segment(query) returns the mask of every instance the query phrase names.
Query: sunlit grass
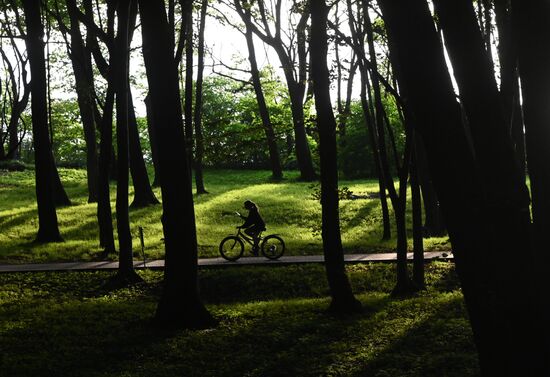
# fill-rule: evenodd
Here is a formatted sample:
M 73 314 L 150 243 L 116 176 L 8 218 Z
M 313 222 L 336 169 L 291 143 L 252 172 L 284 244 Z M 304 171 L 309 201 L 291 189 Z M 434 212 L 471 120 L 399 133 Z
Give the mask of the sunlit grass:
M 241 223 L 240 219 L 230 213 L 237 211 L 245 212 L 241 205 L 247 198 L 257 203 L 267 223 L 267 233 L 278 233 L 286 240 L 288 255 L 303 255 L 318 254 L 322 252 L 320 231 L 321 217 L 320 203 L 312 197 L 312 184 L 298 181 L 298 172 L 285 172 L 286 179 L 279 183 L 274 183 L 270 180 L 268 171 L 254 171 L 208 170 L 204 173 L 208 195 L 195 196 L 199 257 L 213 257 L 218 255 L 218 245 L 222 238 L 235 232 L 235 227 Z M 84 170 L 60 169 L 62 180 L 74 205 L 58 209 L 59 227 L 65 242 L 45 245 L 37 245 L 32 243 L 37 231 L 37 219 L 33 171 L 17 172 L 0 172 L 0 262 L 29 262 L 91 260 L 99 252 L 96 205 L 87 203 L 86 174 Z M 381 241 L 382 232 L 380 203 L 376 198 L 361 198 L 354 200 L 342 200 L 340 204 L 342 237 L 346 252 L 367 252 L 390 251 L 395 248 L 395 240 Z M 162 229 L 160 218 L 162 209 L 160 205 L 130 211 L 134 251 L 141 252 L 138 236 L 138 226 L 144 227 L 146 254 L 148 258 L 163 258 Z M 341 181 L 341 187 L 347 186 L 354 194 L 362 196 L 378 192 L 378 184 L 372 180 Z M 447 237 L 425 239 L 427 249 L 449 248 Z M 111 185 L 111 193 L 113 213 L 115 208 L 115 184 Z M 155 193 L 160 198 L 160 190 L 156 189 Z M 409 208 L 409 234 L 411 229 Z

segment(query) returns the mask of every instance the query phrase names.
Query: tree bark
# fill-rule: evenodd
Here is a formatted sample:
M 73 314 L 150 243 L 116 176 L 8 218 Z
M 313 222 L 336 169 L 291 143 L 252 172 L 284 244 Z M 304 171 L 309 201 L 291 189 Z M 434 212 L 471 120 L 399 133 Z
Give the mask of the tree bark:
M 185 83 L 184 112 L 184 118 L 186 145 L 186 150 L 188 157 L 190 170 L 193 165 L 193 152 L 194 148 L 193 125 L 193 15 L 192 0 L 185 0 L 184 5 L 185 9 L 182 11 L 185 17 Z
M 215 321 L 200 300 L 197 283 L 197 242 L 191 176 L 185 149 L 185 139 L 181 117 L 181 106 L 179 90 L 177 66 L 173 58 L 173 50 L 170 40 L 170 31 L 166 16 L 163 0 L 139 0 L 143 39 L 143 52 L 149 86 L 154 128 L 158 144 L 158 162 L 162 195 L 163 214 L 162 218 L 166 252 L 165 261 L 165 280 L 164 289 L 156 313 L 156 320 L 161 326 L 170 327 L 201 328 L 212 326 Z
M 204 35 L 206 23 L 206 17 L 208 5 L 208 0 L 202 0 L 200 16 L 198 51 L 196 90 L 194 118 L 196 140 L 195 163 L 195 181 L 197 194 L 204 194 L 208 193 L 204 184 L 203 169 L 204 143 L 202 129 L 202 117 L 203 95 L 204 52 Z
M 43 35 L 43 27 L 41 21 L 41 7 L 39 2 L 32 0 L 24 0 L 23 4 L 27 30 L 25 41 L 29 58 L 32 78 L 31 84 L 32 102 L 31 100 L 33 138 L 35 154 L 35 176 L 39 226 L 35 242 L 58 242 L 62 241 L 59 231 L 53 191 L 54 185 L 52 170 L 54 164 L 48 132 L 46 90 L 46 80 Z
M 520 351 L 513 344 L 528 344 L 527 336 L 534 336 L 524 314 L 516 315 L 520 309 L 528 313 L 534 309 L 529 297 L 529 280 L 521 263 L 517 270 L 498 270 L 505 264 L 495 263 L 495 259 L 512 259 L 507 253 L 504 258 L 500 257 L 499 239 L 512 238 L 511 243 L 515 243 L 524 234 L 525 224 L 523 189 L 515 184 L 516 167 L 510 165 L 512 153 L 494 122 L 486 127 L 496 134 L 491 151 L 500 154 L 500 159 L 486 171 L 487 152 L 478 149 L 485 141 L 482 131 L 472 129 L 475 153 L 467 137 L 461 118 L 461 110 L 456 102 L 442 47 L 427 3 L 422 0 L 411 0 L 403 2 L 380 0 L 391 48 L 395 49 L 392 54 L 398 65 L 400 85 L 425 144 L 433 180 L 445 215 L 456 263 L 479 355 L 482 375 L 492 376 L 513 375 L 547 375 L 540 370 L 540 362 L 545 359 L 532 344 L 541 344 L 533 341 Z M 483 42 L 480 46 L 470 33 L 475 22 L 475 17 L 464 18 L 453 12 L 454 19 L 460 20 L 468 47 L 468 57 L 474 64 L 479 64 L 479 45 L 484 52 Z M 513 296 L 516 308 L 510 307 L 507 299 L 510 276 L 516 276 L 515 284 L 522 288 L 522 297 Z M 502 189 L 490 198 L 491 179 L 504 170 L 513 177 L 502 178 Z M 479 84 L 487 87 L 483 92 L 492 91 L 485 66 L 475 66 L 484 76 Z M 466 1 L 443 3 L 455 6 L 472 5 Z M 528 240 L 523 239 L 522 249 Z M 492 103 L 492 96 L 486 100 Z M 504 219 L 494 219 L 501 215 Z M 505 213 L 504 208 L 512 214 Z
M 88 196 L 88 203 L 93 203 L 98 201 L 98 180 L 99 172 L 96 133 L 95 125 L 96 123 L 93 106 L 94 98 L 94 85 L 92 68 L 91 63 L 91 54 L 87 49 L 84 43 L 80 29 L 80 23 L 78 19 L 78 9 L 75 0 L 66 0 L 67 8 L 70 20 L 70 25 L 69 32 L 71 37 L 70 56 L 75 79 L 77 97 L 86 145 L 86 161 Z
M 143 208 L 152 205 L 160 204 L 154 193 L 151 186 L 146 165 L 144 159 L 139 136 L 138 127 L 133 104 L 133 99 L 130 87 L 128 82 L 128 119 L 129 141 L 130 165 L 130 169 L 134 190 L 134 198 L 130 207 L 133 208 Z
M 519 71 L 521 79 L 527 153 L 527 163 L 530 181 L 532 200 L 534 251 L 536 251 L 536 260 L 539 291 L 538 289 L 539 300 L 543 306 L 542 316 L 547 319 L 550 314 L 550 304 L 547 299 L 548 283 L 545 270 L 550 260 L 546 235 L 550 225 L 550 202 L 548 195 L 550 188 L 550 170 L 548 166 L 550 151 L 548 147 L 550 140 L 550 108 L 548 104 L 550 97 L 550 52 L 544 48 L 550 41 L 550 3 L 541 0 L 526 2 L 512 0 L 512 9 L 514 29 L 518 37 L 518 47 Z M 550 338 L 550 329 L 547 324 L 544 328 L 547 342 Z M 547 343 L 546 350 L 550 348 Z
M 101 127 L 99 163 L 98 190 L 98 200 L 97 213 L 99 229 L 100 246 L 104 248 L 102 256 L 105 258 L 110 254 L 116 252 L 114 238 L 110 195 L 109 174 L 109 167 L 111 164 L 112 134 L 113 120 L 113 112 L 115 92 L 112 81 L 110 81 L 107 88 L 103 116 L 101 120 Z
M 417 289 L 425 289 L 424 256 L 423 233 L 422 212 L 422 208 L 420 188 L 418 177 L 418 168 L 417 163 L 418 159 L 416 151 L 416 144 L 414 144 L 412 153 L 411 164 L 410 182 L 411 190 L 413 238 L 413 270 L 412 279 Z M 414 141 L 415 136 L 413 131 L 411 137 Z
M 324 1 L 315 0 L 310 2 L 311 16 L 312 20 L 310 45 L 313 63 L 311 69 L 320 142 L 321 182 L 322 228 L 323 247 L 326 271 L 332 298 L 330 309 L 333 312 L 346 314 L 361 311 L 361 304 L 354 296 L 347 276 L 345 271 L 343 249 L 341 241 L 339 217 L 336 130 L 336 121 L 331 107 L 329 73 L 326 62 L 327 56 L 327 17 L 328 9 Z
M 248 50 L 252 81 L 258 105 L 258 109 L 262 122 L 266 136 L 270 159 L 272 174 L 273 179 L 278 180 L 282 179 L 283 175 L 275 135 L 268 108 L 265 99 L 260 79 L 260 75 L 257 64 L 252 32 L 251 28 L 245 22 L 245 34 Z M 251 17 L 248 10 L 245 11 L 245 15 L 249 20 Z
M 115 70 L 115 76 L 117 119 L 117 144 L 118 166 L 116 206 L 117 229 L 119 245 L 119 266 L 117 278 L 127 281 L 140 280 L 133 267 L 132 235 L 130 230 L 128 196 L 129 172 L 129 112 L 129 83 L 128 79 L 129 49 L 129 13 L 131 0 L 119 0 L 117 8 L 117 34 L 115 42 L 116 56 L 110 68 Z
M 160 182 L 158 164 L 158 149 L 155 132 L 155 128 L 153 125 L 153 120 L 154 118 L 152 114 L 151 102 L 149 92 L 145 98 L 146 112 L 148 128 L 148 132 L 151 150 L 151 154 L 153 163 L 154 171 L 153 187 L 160 187 Z

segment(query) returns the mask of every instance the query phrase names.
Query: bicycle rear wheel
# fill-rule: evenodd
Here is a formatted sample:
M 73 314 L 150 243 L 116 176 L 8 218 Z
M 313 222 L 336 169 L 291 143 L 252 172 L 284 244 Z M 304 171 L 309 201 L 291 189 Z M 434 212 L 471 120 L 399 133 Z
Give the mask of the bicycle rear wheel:
M 244 251 L 244 245 L 240 238 L 236 236 L 228 236 L 222 240 L 219 246 L 219 252 L 223 258 L 229 261 L 235 261 L 241 257 Z
M 285 244 L 282 238 L 278 236 L 274 235 L 270 235 L 265 237 L 261 245 L 261 250 L 263 255 L 267 258 L 273 260 L 280 258 L 284 254 L 285 248 Z

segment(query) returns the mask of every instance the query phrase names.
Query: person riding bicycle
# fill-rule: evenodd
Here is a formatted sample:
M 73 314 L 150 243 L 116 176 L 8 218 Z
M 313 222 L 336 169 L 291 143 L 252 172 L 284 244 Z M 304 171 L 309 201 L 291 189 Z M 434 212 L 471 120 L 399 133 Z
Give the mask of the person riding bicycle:
M 247 199 L 244 203 L 244 208 L 248 210 L 249 212 L 247 217 L 239 214 L 239 216 L 245 220 L 243 224 L 236 228 L 245 229 L 244 233 L 254 239 L 253 253 L 257 254 L 259 249 L 258 242 L 259 244 L 259 237 L 258 237 L 261 232 L 266 230 L 265 223 L 259 213 L 259 209 L 255 203 Z

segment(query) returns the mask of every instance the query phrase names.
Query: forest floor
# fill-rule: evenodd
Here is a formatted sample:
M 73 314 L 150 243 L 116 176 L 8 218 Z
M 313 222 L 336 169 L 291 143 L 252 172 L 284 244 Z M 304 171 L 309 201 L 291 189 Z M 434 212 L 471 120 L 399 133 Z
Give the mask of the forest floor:
M 235 227 L 243 222 L 234 215 L 234 211 L 246 212 L 241 205 L 247 199 L 256 202 L 267 224 L 267 233 L 278 233 L 286 240 L 287 255 L 315 255 L 321 253 L 322 245 L 320 232 L 321 210 L 318 197 L 319 184 L 300 182 L 296 171 L 285 172 L 285 180 L 275 183 L 270 180 L 270 171 L 205 170 L 205 184 L 209 194 L 195 196 L 198 245 L 200 258 L 218 257 L 218 244 L 226 235 L 234 233 Z M 74 205 L 58 209 L 59 226 L 64 242 L 44 245 L 33 244 L 37 229 L 37 214 L 33 171 L 14 172 L 0 171 L 0 263 L 29 263 L 94 260 L 99 252 L 96 204 L 87 204 L 86 170 L 60 169 L 61 179 Z M 364 253 L 389 252 L 395 249 L 395 238 L 381 242 L 382 230 L 380 202 L 377 196 L 378 184 L 373 180 L 342 180 L 339 187 L 349 189 L 340 203 L 342 237 L 345 253 Z M 162 205 L 130 210 L 134 251 L 139 252 L 138 226 L 144 227 L 146 255 L 152 259 L 163 259 L 161 217 Z M 450 245 L 447 237 L 425 239 L 426 250 L 450 250 Z M 115 182 L 111 186 L 113 217 L 115 208 Z M 411 212 L 408 208 L 408 229 L 411 233 Z M 160 189 L 155 189 L 156 194 L 160 199 Z
M 108 290 L 103 286 L 113 272 L 0 273 L 0 375 L 13 377 L 26 376 L 104 376 L 316 376 L 467 377 L 479 375 L 476 353 L 453 263 L 435 262 L 427 264 L 427 289 L 410 298 L 394 299 L 389 294 L 395 282 L 394 266 L 390 264 L 360 264 L 347 267 L 353 289 L 365 309 L 361 314 L 337 319 L 326 312 L 329 302 L 325 272 L 321 265 L 312 265 L 200 269 L 199 276 L 200 295 L 219 324 L 209 330 L 162 332 L 151 325 L 161 289 L 162 271 L 138 271 L 145 282 L 125 289 Z

